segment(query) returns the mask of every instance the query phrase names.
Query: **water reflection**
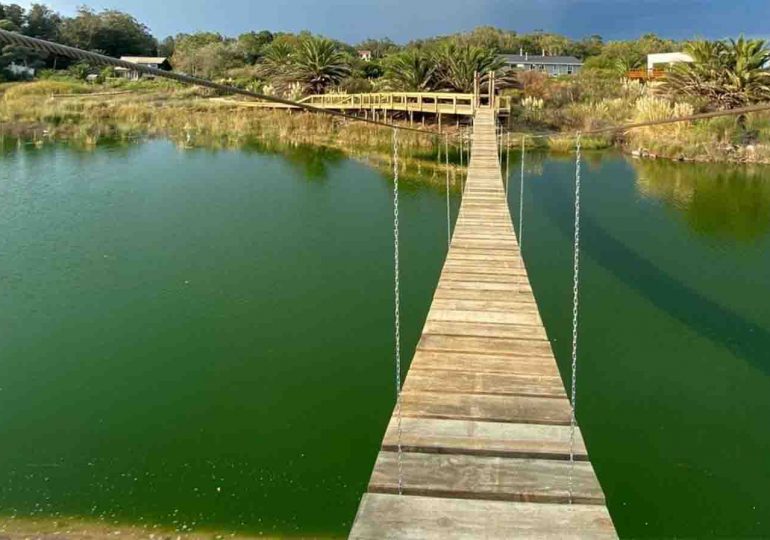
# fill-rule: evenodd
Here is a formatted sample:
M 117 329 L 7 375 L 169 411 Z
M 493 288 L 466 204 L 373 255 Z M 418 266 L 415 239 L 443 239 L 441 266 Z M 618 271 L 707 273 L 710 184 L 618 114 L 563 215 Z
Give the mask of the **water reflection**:
M 637 175 L 637 187 L 644 196 L 659 199 L 676 210 L 696 233 L 722 240 L 754 241 L 765 235 L 770 227 L 770 168 L 766 166 L 748 166 L 721 164 L 700 164 L 634 160 L 633 165 Z
M 304 144 L 288 144 L 275 140 L 252 139 L 238 147 L 241 151 L 254 152 L 262 154 L 279 155 L 300 172 L 306 178 L 310 180 L 327 180 L 330 166 L 337 165 L 347 158 L 342 151 L 327 147 Z

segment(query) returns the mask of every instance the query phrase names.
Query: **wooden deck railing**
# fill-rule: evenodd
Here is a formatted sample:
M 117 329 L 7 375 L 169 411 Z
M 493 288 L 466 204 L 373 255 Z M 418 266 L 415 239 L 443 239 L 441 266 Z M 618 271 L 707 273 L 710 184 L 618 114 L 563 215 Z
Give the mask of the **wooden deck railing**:
M 631 70 L 627 73 L 626 77 L 631 80 L 638 80 L 643 81 L 652 80 L 656 80 L 664 78 L 666 74 L 665 70 L 659 69 L 648 70 L 646 69 L 637 69 L 635 70 Z

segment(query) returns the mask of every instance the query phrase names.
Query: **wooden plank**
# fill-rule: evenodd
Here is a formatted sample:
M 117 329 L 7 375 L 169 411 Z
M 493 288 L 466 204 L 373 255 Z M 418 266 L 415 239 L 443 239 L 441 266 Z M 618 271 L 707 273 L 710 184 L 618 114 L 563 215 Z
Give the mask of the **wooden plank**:
M 442 321 L 476 323 L 494 323 L 503 324 L 534 325 L 542 328 L 542 323 L 536 309 L 531 308 L 527 310 L 516 311 L 509 309 L 498 311 L 486 309 L 466 310 L 458 309 L 457 304 L 449 309 L 443 309 L 434 303 L 428 317 L 428 321 Z M 528 306 L 525 304 L 518 304 L 518 306 Z M 507 308 L 512 304 L 507 304 Z
M 418 349 L 435 351 L 465 352 L 498 355 L 505 355 L 553 358 L 550 343 L 543 340 L 530 340 L 503 338 L 486 338 L 462 336 L 428 335 L 423 335 L 418 344 Z
M 517 302 L 527 302 L 535 304 L 535 300 L 530 288 L 512 291 L 486 290 L 479 290 L 448 288 L 437 288 L 433 298 L 440 299 L 469 300 L 486 301 L 492 301 L 499 300 Z
M 400 442 L 402 452 L 412 452 L 475 455 L 495 457 L 509 457 L 569 460 L 571 443 L 570 441 L 571 431 L 568 426 L 561 426 L 530 424 L 518 424 L 423 418 L 402 418 L 400 424 L 400 438 L 397 418 L 393 417 L 388 426 L 381 449 L 389 451 L 397 451 Z M 573 453 L 576 460 L 587 461 L 588 457 L 579 429 L 576 429 Z
M 597 505 L 574 505 L 472 500 L 459 500 L 419 496 L 401 496 L 389 494 L 367 494 L 363 497 L 350 538 L 357 540 L 383 539 L 422 540 L 508 540 L 513 538 L 608 539 L 617 538 L 607 509 Z
M 429 319 L 424 326 L 424 335 L 434 335 L 457 336 L 523 339 L 547 341 L 547 336 L 543 326 L 531 324 L 512 324 L 459 321 L 444 321 Z
M 532 302 L 517 301 L 511 300 L 458 300 L 437 298 L 432 301 L 430 316 L 432 315 L 432 311 L 449 310 L 482 312 L 491 315 L 495 313 L 514 314 L 535 314 L 539 316 L 539 312 L 536 304 Z
M 461 281 L 483 283 L 498 283 L 521 284 L 531 288 L 527 276 L 522 273 L 487 273 L 475 272 L 467 268 L 460 269 L 454 268 L 445 268 L 441 275 L 441 281 Z
M 523 375 L 542 375 L 559 376 L 559 372 L 553 359 L 548 357 L 536 357 L 501 355 L 493 355 L 475 352 L 450 352 L 423 350 L 417 349 L 410 368 L 451 370 L 463 372 L 472 371 L 480 373 L 515 373 Z
M 451 454 L 413 453 L 402 453 L 401 466 L 402 489 L 404 494 L 455 498 L 557 503 L 604 504 L 604 496 L 589 462 L 575 462 L 526 458 L 508 458 Z M 369 486 L 369 493 L 396 493 L 398 488 L 398 456 L 397 452 L 381 451 L 376 461 Z M 570 497 L 570 475 L 572 488 Z
M 443 280 L 440 282 L 439 289 L 460 290 L 470 290 L 475 291 L 479 290 L 496 291 L 525 292 L 531 293 L 531 286 L 526 282 L 499 282 L 469 281 L 459 280 Z
M 421 368 L 417 366 L 412 366 L 404 385 L 404 391 L 501 395 L 511 395 L 545 397 L 566 397 L 561 378 L 556 374 L 543 375 L 539 374 L 512 374 L 451 370 L 435 368 Z
M 571 410 L 569 402 L 566 398 L 522 396 L 509 396 L 454 393 L 450 394 L 404 391 L 402 395 L 402 415 L 415 417 L 472 420 L 499 422 L 556 425 L 566 425 L 570 424 Z

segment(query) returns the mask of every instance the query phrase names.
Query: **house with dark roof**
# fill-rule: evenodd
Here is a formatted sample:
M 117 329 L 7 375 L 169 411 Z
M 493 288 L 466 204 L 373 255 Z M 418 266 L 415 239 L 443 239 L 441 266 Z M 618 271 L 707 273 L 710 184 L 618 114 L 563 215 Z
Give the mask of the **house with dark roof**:
M 152 57 L 130 56 L 122 56 L 120 60 L 131 62 L 140 66 L 149 67 L 166 71 L 171 71 L 172 67 L 167 57 Z M 122 67 L 117 67 L 115 70 L 117 74 L 132 80 L 138 80 L 142 75 L 140 72 Z
M 510 68 L 519 71 L 538 71 L 546 73 L 552 76 L 576 74 L 581 68 L 583 64 L 580 60 L 572 56 L 532 55 L 526 53 L 522 54 L 505 54 L 500 56 Z

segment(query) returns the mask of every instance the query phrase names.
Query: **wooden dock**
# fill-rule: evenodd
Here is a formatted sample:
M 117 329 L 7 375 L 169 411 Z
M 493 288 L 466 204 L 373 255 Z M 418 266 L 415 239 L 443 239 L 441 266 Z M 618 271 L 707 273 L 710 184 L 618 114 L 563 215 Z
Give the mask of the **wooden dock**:
M 571 410 L 519 251 L 507 205 L 497 151 L 494 110 L 480 108 L 475 117 L 469 173 L 450 248 L 434 298 L 402 391 L 402 495 L 398 495 L 397 417 L 393 414 L 351 532 L 350 538 L 410 538 L 419 539 L 550 537 L 617 537 L 602 492 L 578 429 L 576 437 L 574 468 L 569 461 Z
M 381 92 L 375 93 L 309 95 L 298 102 L 319 108 L 344 112 L 360 112 L 365 114 L 386 113 L 426 114 L 460 116 L 473 116 L 476 108 L 474 94 L 468 93 L 433 92 Z M 279 109 L 298 109 L 295 105 L 262 101 L 248 101 L 229 98 L 213 98 L 214 101 L 240 105 L 245 107 Z M 510 114 L 510 98 L 495 99 L 495 106 L 498 114 Z

